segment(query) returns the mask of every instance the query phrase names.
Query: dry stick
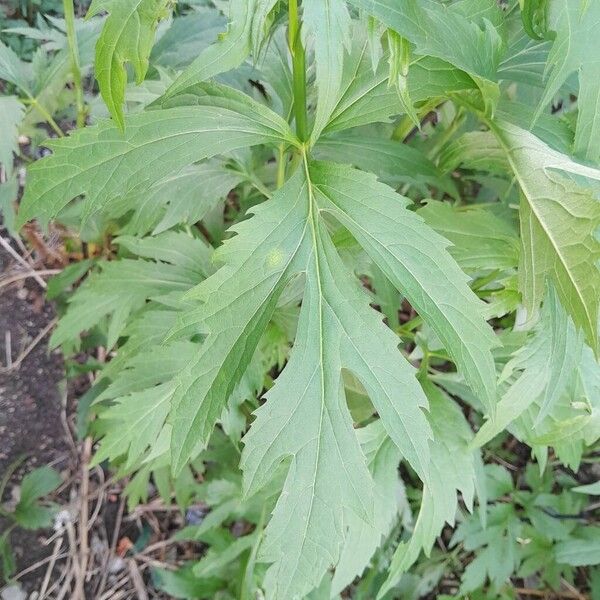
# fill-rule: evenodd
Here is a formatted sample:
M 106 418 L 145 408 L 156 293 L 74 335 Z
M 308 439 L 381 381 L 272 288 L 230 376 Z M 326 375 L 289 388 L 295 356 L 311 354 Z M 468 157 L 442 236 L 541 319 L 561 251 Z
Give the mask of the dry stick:
M 47 284 L 35 271 L 28 262 L 15 251 L 12 247 L 4 238 L 0 236 L 0 243 L 5 250 L 16 260 L 26 268 L 27 268 L 31 275 L 42 288 L 45 289 L 47 288 Z
M 578 594 L 578 598 L 581 600 L 586 600 L 586 598 L 584 594 L 582 594 L 567 581 L 563 578 L 561 578 L 561 581 L 564 586 L 574 594 Z
M 5 351 L 6 365 L 6 369 L 10 370 L 12 367 L 12 347 L 11 330 L 8 328 L 5 332 Z
M 515 588 L 515 592 L 519 594 L 544 598 L 548 597 L 548 590 L 540 590 L 525 588 Z M 554 591 L 553 593 L 556 597 L 575 600 L 587 600 L 587 597 L 577 592 L 574 593 L 570 592 L 558 592 Z
M 49 556 L 40 560 L 24 569 L 11 578 L 17 580 L 43 566 L 53 560 L 53 556 Z M 55 560 L 60 560 L 68 557 L 70 553 L 64 553 L 57 556 Z
M 34 339 L 31 343 L 17 358 L 12 364 L 10 368 L 6 367 L 4 368 L 0 368 L 0 373 L 4 372 L 8 372 L 19 368 L 21 364 L 24 360 L 35 348 L 46 335 L 53 329 L 59 319 L 54 318 Z
M 79 570 L 80 563 L 77 559 L 78 550 L 76 538 L 75 529 L 72 523 L 69 520 L 66 524 L 66 528 L 68 536 L 72 570 L 75 576 L 75 586 L 77 586 L 77 583 L 81 577 Z M 74 595 L 71 597 L 77 600 L 86 600 Z
M 11 276 L 6 277 L 0 280 L 0 289 L 1 289 L 13 283 L 26 279 L 31 278 L 37 275 L 41 277 L 45 276 L 49 276 L 56 275 L 62 271 L 58 269 L 46 269 L 35 271 L 36 270 L 29 271 L 25 273 L 21 273 Z
M 63 600 L 66 596 L 69 591 L 71 581 L 73 577 L 73 573 L 75 569 L 75 562 L 72 558 L 67 567 L 67 575 L 63 584 L 55 600 Z
M 169 571 L 175 571 L 179 568 L 176 564 L 168 563 L 147 557 L 141 554 L 134 555 L 134 559 L 143 563 L 142 567 L 149 566 Z
M 104 500 L 104 492 L 98 494 L 96 504 L 93 513 L 89 520 L 87 529 L 90 531 L 98 516 L 102 508 Z M 100 474 L 98 478 L 102 480 L 101 486 L 104 482 L 104 472 L 99 466 L 94 469 Z M 92 500 L 92 496 L 88 496 L 88 501 Z
M 100 584 L 96 593 L 96 597 L 100 598 L 105 587 L 108 574 L 108 563 L 111 556 L 115 553 L 125 505 L 125 498 L 122 496 L 120 503 L 115 523 L 111 545 L 103 564 L 102 576 Z
M 123 577 L 114 583 L 111 589 L 106 592 L 101 596 L 96 594 L 96 597 L 100 600 L 114 600 L 117 596 L 115 593 L 115 591 L 127 584 L 129 580 L 129 575 Z
M 145 586 L 144 582 L 137 564 L 135 560 L 131 559 L 128 562 L 128 567 L 132 582 L 135 589 L 137 593 L 138 600 L 148 600 L 148 595 Z
M 85 577 L 87 570 L 89 555 L 88 522 L 89 512 L 88 513 L 89 475 L 89 463 L 91 455 L 92 440 L 89 436 L 85 439 L 82 460 L 82 480 L 80 490 L 81 502 L 79 518 L 79 546 L 80 564 L 76 580 L 74 596 L 74 600 L 85 600 L 84 591 Z
M 42 585 L 39 592 L 38 600 L 43 600 L 46 595 L 47 590 L 54 567 L 62 545 L 63 540 L 62 537 L 58 539 L 57 538 L 54 548 L 53 552 L 51 556 L 51 560 L 46 571 Z
M 67 568 L 63 568 L 62 571 L 60 575 L 50 587 L 47 592 L 47 594 L 50 598 L 51 593 L 52 595 L 56 588 L 57 589 L 61 586 L 66 576 L 67 576 L 68 570 Z

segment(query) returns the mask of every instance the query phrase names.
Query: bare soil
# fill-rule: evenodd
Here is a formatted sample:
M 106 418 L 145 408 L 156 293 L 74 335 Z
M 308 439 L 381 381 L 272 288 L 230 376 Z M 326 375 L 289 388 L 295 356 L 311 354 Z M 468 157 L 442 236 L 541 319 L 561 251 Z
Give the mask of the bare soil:
M 23 474 L 38 466 L 50 464 L 60 471 L 66 466 L 71 457 L 65 429 L 63 425 L 61 383 L 64 379 L 64 366 L 60 351 L 48 352 L 46 336 L 20 362 L 20 356 L 55 318 L 53 307 L 44 301 L 40 290 L 34 281 L 26 284 L 6 286 L 0 290 L 0 409 L 0 479 L 12 464 L 23 456 L 24 461 L 8 483 L 3 500 L 7 501 L 13 496 Z M 18 528 L 11 535 L 11 543 L 17 559 L 17 571 L 50 554 L 50 549 L 39 542 L 41 532 L 31 532 Z M 0 248 L 0 273 L 4 273 L 13 264 L 13 260 L 4 249 Z M 28 578 L 30 582 L 43 575 L 43 571 Z M 8 523 L 0 519 L 0 531 L 4 530 Z M 6 368 L 12 363 L 14 368 Z

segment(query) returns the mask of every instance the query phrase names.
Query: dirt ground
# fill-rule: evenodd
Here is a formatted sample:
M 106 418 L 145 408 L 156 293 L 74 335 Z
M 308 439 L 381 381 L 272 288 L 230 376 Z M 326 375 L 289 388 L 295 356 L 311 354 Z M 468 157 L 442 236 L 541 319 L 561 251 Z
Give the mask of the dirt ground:
M 0 478 L 12 464 L 23 456 L 24 461 L 7 486 L 3 501 L 10 500 L 23 474 L 38 466 L 50 464 L 59 471 L 66 467 L 71 457 L 65 426 L 61 383 L 64 379 L 64 366 L 60 351 L 49 352 L 47 348 L 47 334 L 35 344 L 42 332 L 48 332 L 55 316 L 51 305 L 43 301 L 42 290 L 34 281 L 23 280 L 23 285 L 6 285 L 0 291 Z M 44 557 L 51 550 L 40 543 L 40 532 L 30 532 L 19 528 L 11 533 L 11 542 L 17 561 L 17 571 Z M 0 247 L 0 275 L 13 268 L 14 259 L 4 249 Z M 35 572 L 27 579 L 30 583 L 37 577 Z M 6 527 L 6 522 L 0 521 L 0 532 Z

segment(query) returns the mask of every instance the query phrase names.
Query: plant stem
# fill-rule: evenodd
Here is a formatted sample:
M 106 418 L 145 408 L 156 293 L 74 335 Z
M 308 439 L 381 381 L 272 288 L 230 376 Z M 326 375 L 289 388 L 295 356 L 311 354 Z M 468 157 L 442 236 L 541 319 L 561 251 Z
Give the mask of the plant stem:
M 48 111 L 39 103 L 37 99 L 28 94 L 28 98 L 22 98 L 21 101 L 23 104 L 31 106 L 34 109 L 39 111 L 39 112 L 59 137 L 64 137 L 64 133 Z
M 66 26 L 67 37 L 71 60 L 71 69 L 76 97 L 77 116 L 76 121 L 78 128 L 84 127 L 86 112 L 83 96 L 82 80 L 79 57 L 79 52 L 75 27 L 74 0 L 63 0 L 63 4 Z
M 307 107 L 306 84 L 306 71 L 305 52 L 301 38 L 301 23 L 298 12 L 298 0 L 289 0 L 289 22 L 288 41 L 290 52 L 292 57 L 293 75 L 294 111 L 297 135 L 302 142 L 306 141 L 307 137 Z
M 285 182 L 286 166 L 286 162 L 287 156 L 284 144 L 280 144 L 278 149 L 277 164 L 277 171 L 276 188 L 278 189 L 282 187 Z

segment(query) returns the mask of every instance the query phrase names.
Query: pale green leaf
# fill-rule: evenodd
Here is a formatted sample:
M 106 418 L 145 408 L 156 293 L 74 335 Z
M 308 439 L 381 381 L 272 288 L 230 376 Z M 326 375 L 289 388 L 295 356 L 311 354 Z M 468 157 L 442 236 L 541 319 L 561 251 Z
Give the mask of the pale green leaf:
M 539 321 L 531 338 L 526 345 L 519 349 L 513 358 L 506 364 L 502 379 L 509 379 L 510 384 L 498 404 L 495 415 L 483 424 L 475 439 L 476 445 L 483 445 L 507 427 L 534 403 L 539 403 L 535 417 L 535 425 L 539 423 L 554 407 L 574 376 L 582 354 L 582 342 L 568 316 L 558 301 L 557 294 L 552 290 L 548 290 Z
M 517 267 L 519 258 L 519 245 L 516 228 L 510 223 L 494 214 L 488 205 L 469 205 L 455 209 L 448 202 L 428 201 L 425 207 L 418 210 L 418 214 L 424 219 L 427 224 L 454 244 L 449 247 L 449 252 L 463 269 L 509 269 Z
M 115 460 L 123 455 L 127 456 L 125 468 L 134 467 L 142 456 L 156 443 L 169 411 L 174 388 L 173 381 L 165 383 L 122 397 L 115 401 L 111 405 L 102 415 L 103 424 L 107 431 L 94 458 L 94 464 L 99 464 L 104 460 Z
M 396 91 L 388 86 L 389 70 L 387 65 L 381 62 L 375 72 L 373 72 L 368 43 L 360 31 L 352 30 L 357 39 L 350 56 L 345 58 L 342 84 L 342 94 L 333 112 L 329 123 L 324 131 L 337 131 L 372 123 L 389 121 L 391 117 L 402 112 Z M 412 101 L 416 103 L 437 96 L 445 96 L 451 93 L 476 88 L 473 79 L 447 62 L 434 57 L 418 57 L 410 66 L 410 76 L 408 80 L 408 90 Z
M 584 485 L 573 488 L 572 491 L 583 494 L 592 495 L 600 495 L 600 481 L 592 484 Z
M 534 315 L 544 293 L 545 282 L 549 279 L 556 287 L 561 302 L 579 328 L 583 330 L 589 345 L 598 350 L 598 319 L 600 304 L 600 274 L 597 263 L 600 258 L 600 241 L 595 237 L 600 221 L 600 204 L 589 190 L 576 183 L 568 174 L 596 179 L 600 179 L 600 170 L 577 164 L 564 155 L 550 148 L 533 134 L 506 122 L 496 122 L 493 129 L 508 159 L 522 193 L 521 210 L 521 225 L 522 247 L 520 271 L 520 285 L 524 302 L 530 317 Z
M 270 201 L 256 208 L 255 217 L 234 227 L 237 235 L 220 247 L 216 254 L 216 260 L 226 264 L 186 297 L 200 306 L 185 313 L 178 319 L 177 330 L 208 333 L 198 353 L 188 368 L 180 375 L 170 420 L 173 425 L 174 441 L 172 448 L 173 469 L 177 473 L 197 451 L 197 447 L 206 444 L 228 398 L 235 388 L 246 369 L 262 334 L 272 315 L 279 296 L 292 275 L 292 263 L 301 249 L 307 225 L 306 184 L 299 173 Z
M 594 525 L 590 525 L 577 536 L 574 536 L 558 544 L 556 548 L 556 558 L 557 562 L 577 567 L 580 566 L 600 565 L 600 528 Z
M 347 368 L 358 377 L 382 418 L 382 423 L 403 454 L 425 480 L 428 476 L 428 431 L 421 408 L 425 401 L 412 369 L 395 350 L 396 340 L 368 306 L 367 299 L 347 272 L 321 224 L 313 223 L 310 255 L 306 276 L 307 280 L 296 341 L 289 361 L 246 437 L 242 464 L 248 493 L 261 488 L 271 477 L 276 465 L 291 454 L 292 460 L 284 488 L 266 532 L 261 558 L 273 564 L 267 573 L 266 584 L 271 598 L 301 597 L 318 584 L 329 565 L 339 560 L 344 531 L 344 514 L 350 510 L 369 525 L 373 520 L 374 487 L 354 432 L 343 394 L 341 370 Z
M 76 340 L 80 332 L 91 328 L 101 322 L 103 318 L 110 315 L 107 344 L 109 348 L 113 346 L 123 329 L 130 314 L 143 307 L 147 299 L 176 291 L 186 291 L 201 279 L 197 274 L 182 266 L 139 260 L 124 259 L 119 261 L 107 262 L 99 264 L 100 272 L 92 273 L 70 299 L 68 310 L 59 323 L 51 338 L 51 346 L 55 347 L 69 340 Z
M 27 94 L 30 94 L 31 90 L 30 72 L 29 65 L 21 60 L 9 46 L 0 41 L 0 79 L 13 84 L 19 88 Z
M 309 166 L 305 165 L 266 203 L 254 209 L 255 216 L 235 227 L 236 235 L 218 250 L 216 258 L 225 265 L 186 297 L 202 304 L 183 313 L 174 332 L 206 334 L 199 352 L 178 379 L 169 421 L 173 427 L 172 462 L 176 472 L 206 444 L 217 419 L 245 371 L 286 284 L 297 274 L 305 273 L 306 282 L 297 336 L 292 355 L 245 440 L 243 462 L 247 491 L 251 493 L 267 485 L 280 461 L 293 455 L 284 493 L 269 524 L 261 557 L 272 564 L 267 578 L 269 594 L 279 599 L 303 595 L 319 584 L 328 566 L 339 557 L 345 533 L 341 514 L 351 511 L 367 522 L 373 519 L 373 484 L 354 431 L 344 396 L 342 369 L 347 369 L 358 378 L 378 413 L 387 433 L 423 480 L 428 480 L 428 426 L 422 410 L 426 400 L 410 366 L 397 350 L 397 339 L 368 305 L 368 299 L 342 263 L 319 216 Z M 293 532 L 285 524 L 298 511 L 305 512 L 306 521 L 295 521 Z
M 548 29 L 554 32 L 556 36 L 547 60 L 546 71 L 549 75 L 545 91 L 536 113 L 536 117 L 540 115 L 543 109 L 549 104 L 572 73 L 578 72 L 580 89 L 578 99 L 579 112 L 575 145 L 576 152 L 586 159 L 594 161 L 600 159 L 600 118 L 598 114 L 598 104 L 600 97 L 600 68 L 599 47 L 597 41 L 597 30 L 600 25 L 600 3 L 596 0 L 588 2 L 586 7 L 582 1 L 554 0 L 549 5 Z
M 19 153 L 18 138 L 18 128 L 24 115 L 24 107 L 15 96 L 2 96 L 0 99 L 0 113 L 2 116 L 0 119 L 0 164 L 4 169 L 5 173 L 11 174 L 13 168 L 14 155 Z
M 428 554 L 446 522 L 453 525 L 458 507 L 458 493 L 460 492 L 468 509 L 472 511 L 478 470 L 483 468 L 478 451 L 471 450 L 470 446 L 473 436 L 471 429 L 460 408 L 453 400 L 427 379 L 423 379 L 422 384 L 429 400 L 429 418 L 434 435 L 431 445 L 431 479 L 424 487 L 420 510 L 409 541 L 400 543 L 392 559 L 388 576 L 377 597 L 381 598 L 398 582 L 400 578 L 417 559 L 422 549 Z M 481 494 L 478 489 L 481 503 Z
M 406 209 L 408 201 L 390 188 L 377 182 L 373 176 L 348 168 L 323 163 L 314 168 L 314 181 L 324 210 L 330 211 L 346 226 L 385 275 L 403 294 L 437 334 L 467 381 L 489 410 L 493 410 L 496 396 L 494 364 L 490 350 L 497 344 L 496 338 L 484 318 L 484 306 L 467 286 L 468 279 L 445 250 L 449 243 L 434 232 L 414 213 Z
M 362 574 L 376 550 L 380 546 L 382 538 L 388 535 L 399 513 L 401 497 L 406 503 L 404 487 L 398 475 L 398 465 L 401 458 L 400 452 L 387 435 L 381 421 L 378 420 L 357 431 L 357 436 L 368 463 L 375 485 L 374 492 L 374 506 L 375 524 L 371 526 L 352 514 L 348 514 L 348 530 L 332 582 L 332 594 L 340 593 L 358 576 Z
M 303 5 L 303 35 L 305 42 L 310 35 L 314 45 L 316 77 L 316 85 L 318 92 L 318 99 L 316 107 L 315 121 L 312 133 L 312 140 L 316 141 L 327 124 L 339 98 L 343 75 L 343 67 L 345 50 L 349 50 L 351 46 L 350 39 L 350 29 L 351 21 L 345 0 L 304 0 Z

